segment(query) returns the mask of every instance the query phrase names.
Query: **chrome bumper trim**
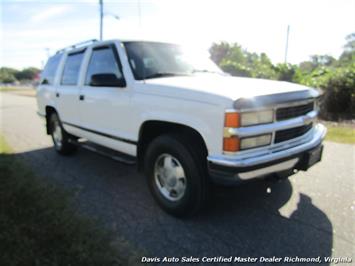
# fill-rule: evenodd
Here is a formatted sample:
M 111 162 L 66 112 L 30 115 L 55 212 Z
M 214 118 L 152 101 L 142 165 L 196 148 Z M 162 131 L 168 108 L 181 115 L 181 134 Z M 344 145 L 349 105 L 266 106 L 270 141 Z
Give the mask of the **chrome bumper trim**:
M 273 123 L 254 126 L 237 128 L 226 128 L 224 134 L 224 135 L 237 136 L 241 138 L 243 137 L 254 136 L 281 130 L 302 126 L 308 124 L 312 122 L 316 119 L 318 112 L 316 111 L 311 111 L 305 115 L 295 118 L 277 122 Z
M 293 158 L 293 159 L 283 162 L 273 165 L 255 170 L 246 172 L 244 172 L 237 174 L 240 179 L 243 180 L 247 180 L 259 177 L 262 177 L 269 174 L 284 171 L 293 168 L 299 160 L 299 158 Z
M 291 156 L 313 148 L 320 144 L 324 138 L 326 134 L 327 130 L 325 126 L 321 124 L 317 124 L 313 130 L 313 134 L 310 139 L 306 142 L 302 144 L 292 147 L 286 147 L 281 150 L 270 150 L 265 154 L 258 156 L 246 158 L 241 158 L 237 155 L 226 158 L 226 156 L 216 155 L 218 156 L 208 156 L 207 159 L 210 163 L 230 167 L 247 167 L 270 162 Z

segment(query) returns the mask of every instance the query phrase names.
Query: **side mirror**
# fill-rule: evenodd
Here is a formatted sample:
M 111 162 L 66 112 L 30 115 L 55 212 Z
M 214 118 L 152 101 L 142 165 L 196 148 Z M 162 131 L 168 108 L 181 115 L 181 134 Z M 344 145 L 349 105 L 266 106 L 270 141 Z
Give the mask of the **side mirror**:
M 49 83 L 49 82 L 46 78 L 42 80 L 41 84 L 44 85 L 48 85 Z
M 90 81 L 89 85 L 91 86 L 102 87 L 125 87 L 126 85 L 125 79 L 123 78 L 117 78 L 115 74 L 111 73 L 104 73 L 100 74 L 96 74 L 92 75 Z

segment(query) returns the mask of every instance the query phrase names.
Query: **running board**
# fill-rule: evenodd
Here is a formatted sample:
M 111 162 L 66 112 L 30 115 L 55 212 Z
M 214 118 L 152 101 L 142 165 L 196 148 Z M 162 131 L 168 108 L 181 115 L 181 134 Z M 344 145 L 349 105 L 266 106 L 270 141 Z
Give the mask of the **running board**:
M 122 153 L 93 143 L 87 141 L 70 139 L 69 142 L 73 144 L 96 153 L 103 156 L 108 157 L 114 160 L 125 164 L 134 165 L 136 162 L 135 157 L 128 155 Z

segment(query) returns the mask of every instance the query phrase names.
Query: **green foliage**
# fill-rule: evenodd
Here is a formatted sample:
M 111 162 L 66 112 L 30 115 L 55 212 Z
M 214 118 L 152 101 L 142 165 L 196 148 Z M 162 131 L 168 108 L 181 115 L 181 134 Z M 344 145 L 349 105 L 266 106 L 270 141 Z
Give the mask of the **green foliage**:
M 37 75 L 39 74 L 40 70 L 36 68 L 32 67 L 28 68 L 26 68 L 21 71 L 17 72 L 15 75 L 16 79 L 20 81 L 25 80 L 34 80 Z
M 249 52 L 236 43 L 230 44 L 223 42 L 218 44 L 214 43 L 210 49 L 211 57 L 224 71 L 234 76 L 261 78 L 278 80 L 299 83 L 311 87 L 322 89 L 324 93 L 323 100 L 321 107 L 321 116 L 326 119 L 338 120 L 341 119 L 355 119 L 355 112 L 353 106 L 355 106 L 355 32 L 346 37 L 347 42 L 344 47 L 344 51 L 338 59 L 328 55 L 315 55 L 311 56 L 309 61 L 302 62 L 298 65 L 284 64 L 279 64 L 273 65 L 265 53 L 258 54 Z
M 251 77 L 252 76 L 251 69 L 250 69 L 246 66 L 240 63 L 232 61 L 233 60 L 223 60 L 220 65 L 223 71 L 224 71 L 234 76 L 249 77 Z
M 354 62 L 355 62 L 355 33 L 352 33 L 346 37 L 347 43 L 344 47 L 344 51 L 341 55 L 339 59 L 339 65 L 343 65 L 342 66 L 350 64 Z
M 41 71 L 37 68 L 32 67 L 26 68 L 20 71 L 15 69 L 5 67 L 1 67 L 3 68 L 0 68 L 0 83 L 13 83 L 19 81 L 31 81 L 35 79 L 36 77 L 40 72 Z
M 355 116 L 354 108 L 355 104 L 355 62 L 352 65 L 344 67 L 336 68 L 332 72 L 328 72 L 323 79 L 323 84 L 319 85 L 325 92 L 322 110 L 321 110 L 324 117 L 334 120 L 338 120 L 344 118 L 354 118 Z
M 281 81 L 286 81 L 291 82 L 293 81 L 295 76 L 299 71 L 297 66 L 289 64 L 281 63 L 282 64 L 277 64 L 274 68 L 277 74 L 277 79 Z
M 15 75 L 18 71 L 18 70 L 10 68 L 5 67 L 1 67 L 3 68 L 0 68 L 0 83 L 12 83 L 16 81 Z
M 255 53 L 251 53 L 244 49 L 239 45 L 235 43 L 234 44 L 230 44 L 223 42 L 219 44 L 214 43 L 210 49 L 211 57 L 224 71 L 230 74 L 235 76 L 250 77 L 258 78 L 275 79 L 277 78 L 277 74 L 273 66 L 271 61 L 264 52 L 259 55 Z
M 227 53 L 228 53 L 230 49 L 230 45 L 229 44 L 225 42 L 222 42 L 218 44 L 213 44 L 210 49 L 211 59 L 218 64 L 220 64 L 222 60 L 223 59 L 227 57 Z
M 353 125 L 349 124 L 340 124 L 332 122 L 333 123 L 326 123 L 327 130 L 326 140 L 342 143 L 355 144 L 355 128 Z

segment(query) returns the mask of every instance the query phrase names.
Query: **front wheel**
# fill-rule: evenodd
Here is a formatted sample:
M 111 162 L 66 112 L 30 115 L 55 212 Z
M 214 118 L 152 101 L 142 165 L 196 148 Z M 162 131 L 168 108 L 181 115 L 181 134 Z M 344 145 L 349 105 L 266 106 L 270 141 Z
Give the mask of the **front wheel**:
M 70 135 L 66 132 L 65 131 L 60 121 L 59 117 L 56 113 L 52 113 L 49 120 L 50 126 L 50 131 L 54 145 L 55 148 L 57 152 L 63 155 L 66 155 L 71 154 L 76 151 L 77 147 L 74 144 L 70 143 Z
M 156 138 L 149 146 L 145 155 L 145 171 L 147 178 L 149 187 L 157 203 L 167 212 L 178 217 L 191 216 L 201 209 L 206 201 L 208 196 L 208 179 L 203 168 L 201 167 L 203 158 L 200 157 L 197 151 L 187 147 L 193 147 L 188 141 L 177 136 L 169 135 L 164 135 Z

